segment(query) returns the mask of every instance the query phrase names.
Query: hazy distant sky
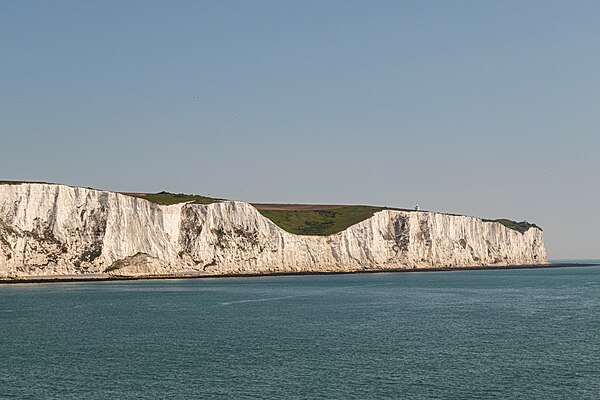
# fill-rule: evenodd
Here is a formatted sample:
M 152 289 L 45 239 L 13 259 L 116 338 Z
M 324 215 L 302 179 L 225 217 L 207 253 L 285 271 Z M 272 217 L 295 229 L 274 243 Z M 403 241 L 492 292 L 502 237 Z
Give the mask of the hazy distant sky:
M 0 1 L 0 179 L 41 180 L 113 190 L 185 192 L 264 202 L 352 203 L 409 207 L 419 203 L 423 209 L 534 221 L 544 228 L 549 256 L 555 258 L 600 258 L 600 1 L 240 1 Z

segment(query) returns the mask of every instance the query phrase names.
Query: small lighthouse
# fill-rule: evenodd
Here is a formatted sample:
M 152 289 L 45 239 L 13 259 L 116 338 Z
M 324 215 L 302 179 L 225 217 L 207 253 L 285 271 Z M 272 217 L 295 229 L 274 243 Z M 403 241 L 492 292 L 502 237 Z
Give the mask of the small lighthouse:
M 420 206 L 417 204 L 414 209 L 416 210 L 414 211 L 419 211 L 420 210 Z

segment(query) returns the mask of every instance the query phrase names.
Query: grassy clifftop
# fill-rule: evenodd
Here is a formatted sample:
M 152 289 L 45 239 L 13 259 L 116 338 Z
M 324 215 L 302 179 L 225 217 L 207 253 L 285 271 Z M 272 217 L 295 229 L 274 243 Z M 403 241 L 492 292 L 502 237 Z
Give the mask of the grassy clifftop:
M 498 219 L 494 220 L 483 220 L 488 221 L 495 222 L 499 223 L 510 229 L 516 230 L 521 233 L 524 233 L 531 228 L 536 228 L 541 230 L 541 228 L 535 224 L 524 221 L 518 222 L 507 219 Z
M 27 183 L 46 184 L 48 183 L 46 182 L 36 182 L 20 181 L 4 180 L 0 180 L 0 185 L 18 185 Z
M 355 224 L 371 217 L 375 213 L 385 209 L 384 207 L 364 206 L 317 206 L 295 205 L 271 205 L 253 204 L 261 214 L 283 229 L 291 233 L 302 235 L 329 235 L 340 232 Z M 127 195 L 142 198 L 151 202 L 163 205 L 169 205 L 187 202 L 198 204 L 210 204 L 224 200 L 204 196 L 184 194 L 176 194 L 163 191 L 159 193 L 122 193 Z
M 158 193 L 122 193 L 130 196 L 142 198 L 151 202 L 163 205 L 169 205 L 187 202 L 191 202 L 195 204 L 213 204 L 211 203 L 222 201 L 222 199 L 217 199 L 204 196 L 196 195 L 192 195 L 180 193 L 180 194 L 171 193 L 163 191 Z
M 267 210 L 259 208 L 259 212 L 264 216 L 268 218 L 281 228 L 291 233 L 303 235 L 329 235 L 340 232 L 355 224 L 371 217 L 375 213 L 384 209 L 380 207 L 366 206 L 342 206 L 338 207 L 318 210 Z
M 281 228 L 293 234 L 306 235 L 329 235 L 340 232 L 355 224 L 371 217 L 374 213 L 386 209 L 385 207 L 365 206 L 339 206 L 289 205 L 275 205 L 253 204 L 263 216 L 269 219 Z M 151 202 L 163 205 L 169 205 L 187 202 L 198 204 L 210 204 L 224 200 L 204 196 L 184 194 L 176 194 L 162 191 L 158 193 L 122 193 L 127 195 L 142 198 Z
M 356 205 L 321 205 L 267 204 L 253 204 L 263 216 L 269 219 L 281 228 L 291 233 L 301 235 L 329 235 L 341 232 L 351 226 L 371 217 L 377 212 L 384 210 L 414 211 L 405 209 Z M 171 193 L 163 191 L 158 193 L 121 193 L 123 194 L 144 199 L 157 204 L 168 205 L 189 202 L 196 204 L 210 204 L 225 200 L 206 196 L 178 193 Z M 532 228 L 542 229 L 536 225 L 525 221 L 518 222 L 507 219 L 499 219 L 493 220 L 483 219 L 487 222 L 497 222 L 510 229 L 523 233 Z M 0 180 L 0 185 L 17 185 L 25 183 L 46 183 L 44 182 L 31 182 Z
M 414 210 L 369 206 L 335 206 L 323 209 L 301 210 L 285 209 L 275 210 L 258 208 L 260 213 L 288 232 L 301 235 L 329 235 L 341 232 L 353 225 L 371 217 L 377 212 L 384 210 L 412 211 Z M 490 222 L 497 222 L 508 228 L 524 234 L 529 228 L 535 228 L 542 229 L 536 225 L 526 221 L 518 222 L 507 219 L 499 219 L 495 220 L 483 220 Z

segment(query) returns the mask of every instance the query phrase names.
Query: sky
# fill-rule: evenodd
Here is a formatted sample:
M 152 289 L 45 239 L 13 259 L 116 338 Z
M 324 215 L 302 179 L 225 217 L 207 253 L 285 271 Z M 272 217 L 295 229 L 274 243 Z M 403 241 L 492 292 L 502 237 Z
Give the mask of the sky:
M 600 1 L 244 1 L 20 1 L 0 0 L 0 179 L 46 181 L 118 191 L 155 192 L 164 190 L 259 202 L 330 203 L 412 207 L 418 203 L 421 209 L 534 222 L 543 227 L 549 258 L 600 258 Z

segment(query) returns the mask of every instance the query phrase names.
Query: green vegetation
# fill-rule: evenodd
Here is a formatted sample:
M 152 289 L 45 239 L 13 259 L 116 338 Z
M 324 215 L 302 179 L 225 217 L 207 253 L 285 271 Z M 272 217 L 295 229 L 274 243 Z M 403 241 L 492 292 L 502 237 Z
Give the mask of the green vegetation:
M 271 210 L 265 210 L 259 209 L 260 213 L 280 227 L 290 233 L 302 235 L 320 235 L 322 236 L 334 234 L 342 231 L 353 225 L 371 217 L 375 213 L 386 209 L 404 211 L 412 211 L 414 210 L 369 206 L 340 206 L 318 210 L 295 210 L 291 209 Z M 518 222 L 506 219 L 499 219 L 495 220 L 483 220 L 489 222 L 496 222 L 501 224 L 508 228 L 522 233 L 526 232 L 529 228 L 540 228 L 536 225 L 526 221 Z
M 19 185 L 25 183 L 31 183 L 46 184 L 46 182 L 36 182 L 20 181 L 2 180 L 0 180 L 0 185 Z
M 261 214 L 283 229 L 291 233 L 305 235 L 329 235 L 340 232 L 355 224 L 371 217 L 373 214 L 386 208 L 382 207 L 366 206 L 343 206 L 339 207 L 320 210 L 258 210 Z
M 525 233 L 528 229 L 533 228 L 537 228 L 541 230 L 541 228 L 535 224 L 524 221 L 518 222 L 506 219 L 496 219 L 498 220 L 493 220 L 493 222 L 497 222 L 501 224 L 510 229 L 512 229 L 521 233 Z
M 176 194 L 163 191 L 158 193 L 153 194 L 147 193 L 124 193 L 131 196 L 145 199 L 151 202 L 163 205 L 169 205 L 187 202 L 191 202 L 195 204 L 210 204 L 216 202 L 222 201 L 222 199 L 218 199 L 197 195 L 192 195 L 180 193 L 181 194 Z
M 290 209 L 258 209 L 261 214 L 283 229 L 291 233 L 303 235 L 331 235 L 342 231 L 353 225 L 371 217 L 376 212 L 387 209 L 391 210 L 408 211 L 414 210 L 382 207 L 353 205 L 354 206 L 324 206 L 323 209 L 298 210 Z M 158 193 L 122 193 L 130 196 L 142 198 L 157 204 L 168 205 L 190 202 L 194 204 L 210 204 L 225 200 L 217 198 L 179 193 L 177 194 L 163 191 Z M 487 222 L 497 222 L 510 229 L 523 233 L 532 228 L 542 229 L 535 224 L 524 221 L 518 222 L 507 219 L 499 219 L 493 220 L 483 219 Z M 0 185 L 19 185 L 25 183 L 38 183 L 42 184 L 47 182 L 35 182 L 0 180 Z

